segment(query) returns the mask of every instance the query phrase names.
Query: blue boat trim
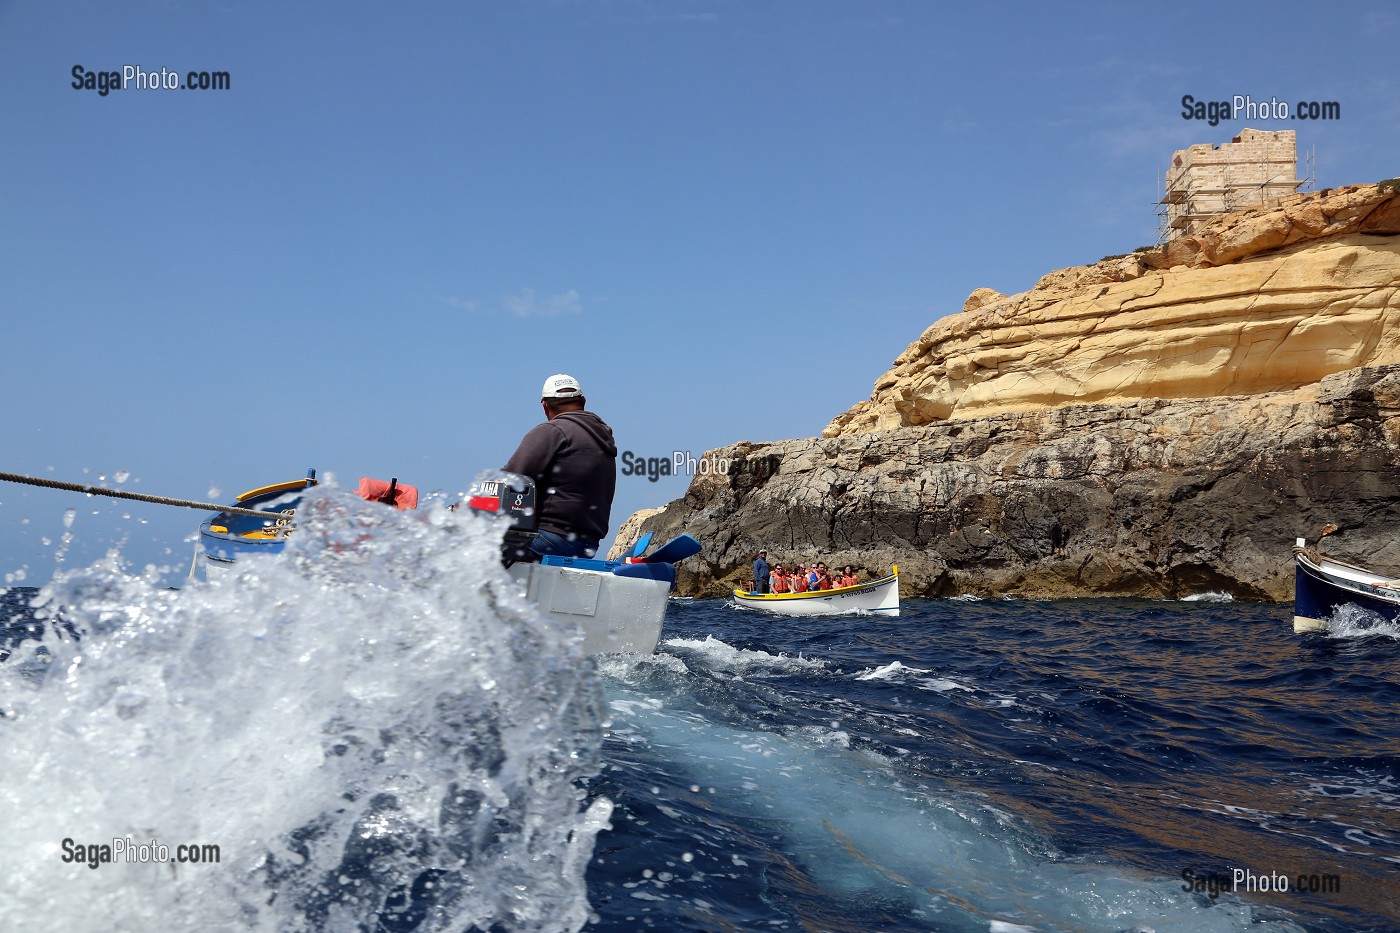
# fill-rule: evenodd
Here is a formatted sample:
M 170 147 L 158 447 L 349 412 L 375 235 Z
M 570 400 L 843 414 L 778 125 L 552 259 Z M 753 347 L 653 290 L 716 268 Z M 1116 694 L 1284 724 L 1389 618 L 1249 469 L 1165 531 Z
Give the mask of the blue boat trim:
M 669 563 L 630 563 L 592 558 L 547 555 L 541 558 L 541 563 L 548 566 L 557 566 L 580 570 L 610 573 L 618 576 L 658 580 L 675 583 L 675 566 Z
M 253 516 L 221 512 L 212 516 L 200 525 L 200 544 L 207 560 L 221 564 L 235 564 L 239 558 L 255 554 L 279 554 L 285 547 L 285 536 L 254 536 L 273 527 L 273 520 Z M 311 468 L 304 479 L 259 488 L 238 496 L 232 505 L 242 509 L 266 509 L 270 507 L 278 511 L 297 508 L 300 502 L 299 492 L 317 485 L 316 470 Z

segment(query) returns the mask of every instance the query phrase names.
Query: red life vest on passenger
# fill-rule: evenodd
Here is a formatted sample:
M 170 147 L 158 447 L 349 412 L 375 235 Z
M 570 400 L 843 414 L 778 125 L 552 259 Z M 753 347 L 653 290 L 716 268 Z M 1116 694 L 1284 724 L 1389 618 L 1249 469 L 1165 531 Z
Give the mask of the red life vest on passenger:
M 804 576 L 798 575 L 793 585 L 792 591 L 796 593 L 807 592 L 807 584 Z
M 779 573 L 771 575 L 771 591 L 775 593 L 785 593 L 789 592 L 788 578 L 786 574 Z

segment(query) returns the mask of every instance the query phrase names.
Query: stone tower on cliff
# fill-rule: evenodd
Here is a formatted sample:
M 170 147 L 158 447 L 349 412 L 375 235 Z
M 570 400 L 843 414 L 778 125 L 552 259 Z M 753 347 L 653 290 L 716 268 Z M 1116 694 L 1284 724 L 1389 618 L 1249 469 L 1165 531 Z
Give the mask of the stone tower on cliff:
M 1159 215 L 1162 220 L 1159 240 L 1165 242 L 1187 233 L 1198 223 L 1218 215 L 1248 208 L 1277 206 L 1280 198 L 1295 192 L 1303 182 L 1297 178 L 1296 132 L 1291 130 L 1269 132 L 1245 128 L 1229 143 L 1224 145 L 1200 144 L 1176 151 L 1165 177 L 1165 192 L 1159 203 Z

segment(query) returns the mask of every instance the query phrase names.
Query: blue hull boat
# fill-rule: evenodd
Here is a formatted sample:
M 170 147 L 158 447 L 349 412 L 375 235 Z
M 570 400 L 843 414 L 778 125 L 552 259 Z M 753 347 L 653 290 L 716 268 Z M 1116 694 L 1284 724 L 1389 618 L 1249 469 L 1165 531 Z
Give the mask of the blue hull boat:
M 242 494 L 231 505 L 239 509 L 284 512 L 286 516 L 280 520 L 232 512 L 218 512 L 200 525 L 200 548 L 205 560 L 206 576 L 210 569 L 232 566 L 242 555 L 278 553 L 285 547 L 285 537 L 291 530 L 292 512 L 301 501 L 294 494 L 316 485 L 316 471 L 311 469 L 305 478 L 258 488 Z
M 1353 605 L 1392 621 L 1400 619 L 1400 580 L 1325 557 L 1303 546 L 1301 538 L 1295 549 L 1295 591 L 1294 632 L 1301 633 L 1325 631 L 1331 618 L 1343 605 Z

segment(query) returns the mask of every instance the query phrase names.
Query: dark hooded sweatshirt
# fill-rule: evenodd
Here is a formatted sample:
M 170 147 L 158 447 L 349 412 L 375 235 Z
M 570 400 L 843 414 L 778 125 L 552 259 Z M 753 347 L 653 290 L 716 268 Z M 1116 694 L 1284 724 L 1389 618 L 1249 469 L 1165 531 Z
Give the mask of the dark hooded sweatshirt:
M 596 547 L 608 530 L 616 483 L 616 447 L 610 427 L 591 411 L 565 411 L 530 430 L 503 469 L 529 477 L 536 482 L 538 527 L 566 536 L 573 535 L 589 547 Z

